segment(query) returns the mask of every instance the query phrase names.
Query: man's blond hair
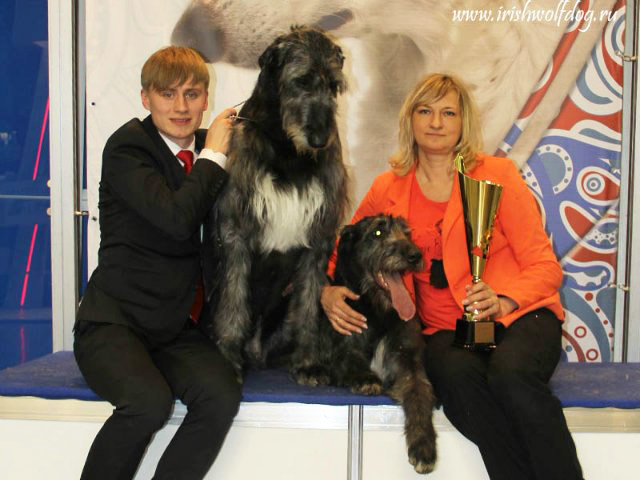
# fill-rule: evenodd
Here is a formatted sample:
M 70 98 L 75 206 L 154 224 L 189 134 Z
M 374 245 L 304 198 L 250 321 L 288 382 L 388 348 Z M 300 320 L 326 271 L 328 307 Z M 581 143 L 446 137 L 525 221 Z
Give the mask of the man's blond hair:
M 166 89 L 176 84 L 181 85 L 191 79 L 193 84 L 203 83 L 206 90 L 209 85 L 209 72 L 202 56 L 197 51 L 186 47 L 170 46 L 159 50 L 150 56 L 143 66 L 141 74 L 141 83 L 142 87 L 145 91 L 149 91 L 153 90 L 158 91 Z

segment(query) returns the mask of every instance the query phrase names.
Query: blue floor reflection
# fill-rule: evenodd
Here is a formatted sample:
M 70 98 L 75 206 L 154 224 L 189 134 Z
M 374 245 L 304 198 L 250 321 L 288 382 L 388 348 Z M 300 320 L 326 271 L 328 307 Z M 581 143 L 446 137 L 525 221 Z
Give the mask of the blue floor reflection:
M 51 308 L 46 309 L 12 310 L 0 310 L 0 369 L 19 364 L 46 355 L 52 351 L 51 314 Z

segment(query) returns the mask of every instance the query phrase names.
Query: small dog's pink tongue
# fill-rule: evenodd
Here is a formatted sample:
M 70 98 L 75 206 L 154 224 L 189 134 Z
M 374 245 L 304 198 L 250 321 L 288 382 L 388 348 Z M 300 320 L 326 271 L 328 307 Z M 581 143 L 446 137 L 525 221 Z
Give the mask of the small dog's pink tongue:
M 388 285 L 392 300 L 393 307 L 397 312 L 401 319 L 406 321 L 412 319 L 416 313 L 416 308 L 402 280 L 402 277 L 398 274 L 383 274 L 384 278 Z

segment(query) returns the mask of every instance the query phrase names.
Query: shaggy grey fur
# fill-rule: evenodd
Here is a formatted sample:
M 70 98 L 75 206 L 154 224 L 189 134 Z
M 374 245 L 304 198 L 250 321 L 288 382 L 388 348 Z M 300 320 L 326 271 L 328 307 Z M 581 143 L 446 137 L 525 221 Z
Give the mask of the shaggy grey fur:
M 356 393 L 371 395 L 386 393 L 402 405 L 405 416 L 405 434 L 410 462 L 418 473 L 429 473 L 434 469 L 436 458 L 436 436 L 432 421 L 432 412 L 435 402 L 435 397 L 423 365 L 424 342 L 417 316 L 405 321 L 398 314 L 391 299 L 389 285 L 394 277 L 398 282 L 403 273 L 421 271 L 423 267 L 421 251 L 411 242 L 409 229 L 402 218 L 381 215 L 365 218 L 344 228 L 340 238 L 334 284 L 343 285 L 360 294 L 358 301 L 349 301 L 354 308 L 366 316 L 368 328 L 360 334 L 345 336 L 334 331 L 326 317 L 321 321 L 318 342 L 321 346 L 319 362 L 307 371 L 312 373 L 305 381 L 311 384 L 329 384 L 348 387 Z
M 207 330 L 240 374 L 246 361 L 262 365 L 271 350 L 286 344 L 294 347 L 290 364 L 295 375 L 315 360 L 320 289 L 326 282 L 325 269 L 347 207 L 347 176 L 342 160 L 341 146 L 336 123 L 337 95 L 347 87 L 342 73 L 343 57 L 341 49 L 321 31 L 303 27 L 292 27 L 291 32 L 276 39 L 259 58 L 261 71 L 255 89 L 239 113 L 240 123 L 234 128 L 229 153 L 229 182 L 217 204 L 215 212 L 219 229 L 215 234 L 224 256 L 219 260 L 218 285 L 211 297 L 214 308 L 213 322 Z M 289 291 L 287 313 L 274 324 L 265 323 L 279 307 L 285 290 Z

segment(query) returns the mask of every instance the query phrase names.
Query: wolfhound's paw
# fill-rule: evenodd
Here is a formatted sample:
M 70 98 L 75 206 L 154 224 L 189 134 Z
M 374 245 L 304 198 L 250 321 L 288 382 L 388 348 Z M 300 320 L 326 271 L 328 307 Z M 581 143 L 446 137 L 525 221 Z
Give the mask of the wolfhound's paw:
M 381 395 L 383 391 L 381 383 L 369 383 L 356 386 L 351 386 L 351 390 L 353 393 L 365 395 Z
M 328 385 L 331 379 L 327 369 L 321 366 L 314 366 L 310 367 L 306 367 L 297 369 L 291 373 L 298 384 L 310 386 Z
M 351 379 L 348 383 L 353 393 L 365 395 L 379 395 L 383 393 L 382 384 L 378 376 L 373 373 L 365 374 L 356 378 Z
M 232 364 L 232 366 L 235 378 L 237 382 L 241 385 L 243 384 L 244 378 L 244 374 L 242 366 L 238 364 Z
M 242 358 L 241 354 L 234 349 L 229 349 L 223 344 L 219 342 L 218 347 L 222 355 L 230 364 L 234 371 L 235 376 L 237 381 L 241 384 L 243 383 L 243 375 Z
M 431 472 L 434 470 L 436 461 L 436 454 L 435 443 L 431 441 L 424 441 L 417 443 L 408 447 L 409 463 L 413 466 L 415 471 L 420 474 L 426 474 Z

